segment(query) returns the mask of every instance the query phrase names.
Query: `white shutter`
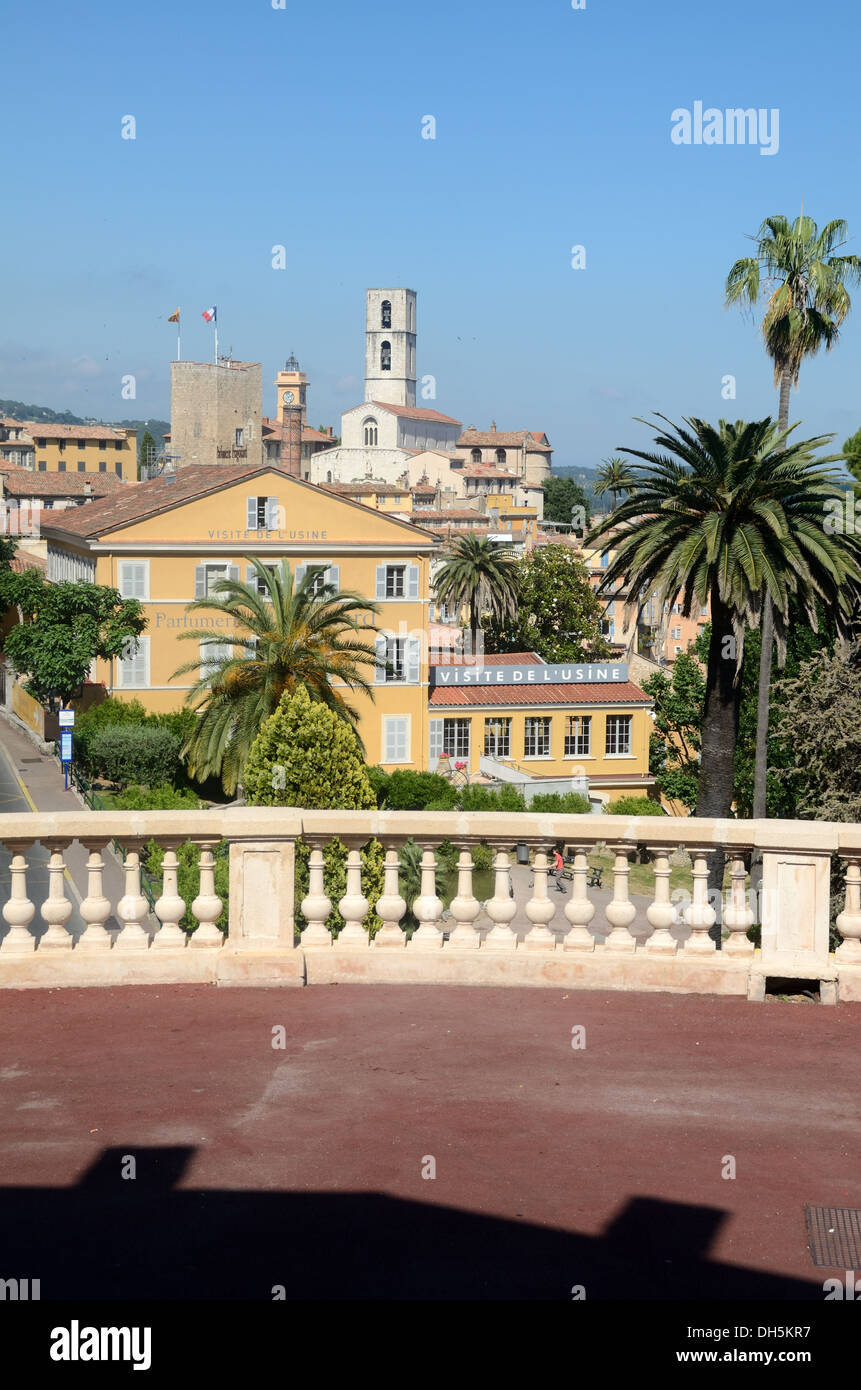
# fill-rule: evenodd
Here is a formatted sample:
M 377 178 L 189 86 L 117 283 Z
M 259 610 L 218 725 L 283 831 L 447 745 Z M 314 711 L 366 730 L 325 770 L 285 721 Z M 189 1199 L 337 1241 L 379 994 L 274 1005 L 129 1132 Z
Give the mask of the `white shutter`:
M 429 755 L 429 767 L 431 771 L 435 771 L 444 746 L 444 719 L 430 719 L 429 724 L 429 741 L 428 745 Z
M 246 585 L 256 585 L 258 577 L 256 570 L 253 566 L 245 565 L 245 581 Z
M 374 680 L 376 684 L 385 684 L 387 677 L 386 665 L 387 653 L 387 640 L 385 636 L 377 636 L 374 643 L 375 651 L 375 669 Z
M 266 516 L 267 528 L 273 530 L 277 529 L 278 525 L 278 497 L 268 497 L 266 500 Z
M 420 657 L 421 649 L 419 636 L 408 636 L 406 647 L 406 682 L 412 684 L 418 684 L 420 679 Z
M 379 564 L 376 568 L 376 586 L 375 595 L 377 601 L 386 599 L 386 571 L 387 567 Z
M 296 565 L 294 571 L 294 592 L 300 585 L 304 579 L 308 568 L 307 564 Z
M 257 530 L 257 497 L 249 497 L 247 500 L 247 516 L 246 525 L 248 530 Z
M 201 598 L 206 596 L 206 571 L 204 565 L 195 565 L 195 598 Z
M 340 567 L 336 565 L 328 567 L 325 577 L 327 583 L 331 584 L 335 590 L 340 590 Z
M 410 565 L 407 569 L 407 597 L 411 599 L 419 599 L 419 566 L 415 565 Z
M 388 717 L 383 719 L 384 731 L 384 761 L 388 763 L 405 762 L 409 760 L 409 722 L 408 717 Z
M 240 567 L 236 565 L 227 565 L 227 578 L 238 582 L 240 575 Z

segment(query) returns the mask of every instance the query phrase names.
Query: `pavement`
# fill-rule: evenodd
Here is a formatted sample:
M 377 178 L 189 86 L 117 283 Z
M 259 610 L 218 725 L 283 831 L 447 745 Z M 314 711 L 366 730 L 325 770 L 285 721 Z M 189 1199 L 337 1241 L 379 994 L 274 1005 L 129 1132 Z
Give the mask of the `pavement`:
M 169 986 L 3 993 L 0 1029 L 4 1121 L 0 1135 L 0 1205 L 4 1274 L 41 1279 L 42 1298 L 271 1299 L 279 1286 L 289 1299 L 571 1299 L 575 1286 L 589 1299 L 823 1299 L 823 1281 L 845 1271 L 813 1265 L 806 1241 L 804 1204 L 861 1208 L 858 1009 L 729 998 L 543 989 L 338 985 L 294 990 Z

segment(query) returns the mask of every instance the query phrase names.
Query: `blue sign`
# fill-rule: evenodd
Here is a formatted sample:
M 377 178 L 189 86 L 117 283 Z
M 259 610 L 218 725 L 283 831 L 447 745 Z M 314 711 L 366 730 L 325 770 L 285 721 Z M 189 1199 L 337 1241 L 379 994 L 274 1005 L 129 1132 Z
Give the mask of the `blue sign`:
M 619 683 L 628 681 L 628 664 L 610 660 L 585 664 L 563 663 L 522 666 L 518 665 L 485 665 L 481 663 L 471 666 L 430 666 L 431 682 L 434 686 L 545 684 L 572 683 Z
M 73 736 L 71 732 L 62 732 L 60 736 L 61 754 L 61 763 L 71 763 L 72 759 L 72 744 Z

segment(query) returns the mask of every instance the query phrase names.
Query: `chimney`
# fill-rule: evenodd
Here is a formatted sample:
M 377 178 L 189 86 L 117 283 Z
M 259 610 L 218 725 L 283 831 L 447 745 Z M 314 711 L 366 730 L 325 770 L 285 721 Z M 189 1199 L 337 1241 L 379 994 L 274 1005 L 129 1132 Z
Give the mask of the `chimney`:
M 93 489 L 92 484 L 89 480 L 84 482 L 83 491 L 86 497 L 93 497 Z
M 496 432 L 496 424 L 495 420 L 492 420 L 491 423 L 490 428 L 491 432 Z
M 294 404 L 283 406 L 283 418 L 282 437 L 280 449 L 280 465 L 293 477 L 301 477 L 301 460 L 302 406 Z

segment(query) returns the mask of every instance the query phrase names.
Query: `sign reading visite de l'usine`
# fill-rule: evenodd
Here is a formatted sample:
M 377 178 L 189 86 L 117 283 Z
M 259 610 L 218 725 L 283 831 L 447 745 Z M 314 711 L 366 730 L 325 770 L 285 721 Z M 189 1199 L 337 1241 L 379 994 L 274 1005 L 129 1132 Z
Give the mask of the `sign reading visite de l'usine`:
M 432 684 L 440 686 L 510 684 L 543 684 L 611 682 L 625 682 L 629 679 L 627 663 L 591 663 L 586 665 L 558 664 L 554 665 L 444 666 L 430 667 Z

